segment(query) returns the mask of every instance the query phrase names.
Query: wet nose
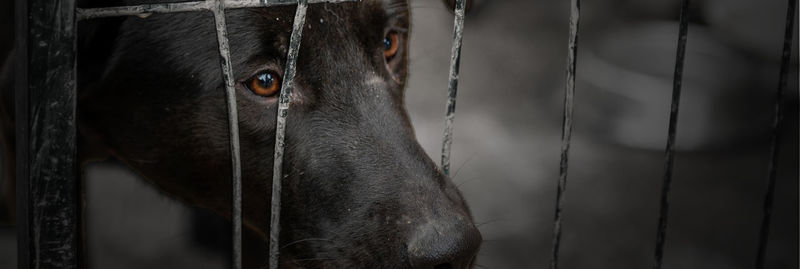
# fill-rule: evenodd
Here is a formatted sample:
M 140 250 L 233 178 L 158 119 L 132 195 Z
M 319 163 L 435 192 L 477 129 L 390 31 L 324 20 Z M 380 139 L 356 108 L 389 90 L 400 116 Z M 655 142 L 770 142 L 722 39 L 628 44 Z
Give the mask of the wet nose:
M 479 230 L 475 227 L 473 223 L 465 218 L 455 218 L 448 220 L 434 220 L 424 223 L 416 228 L 412 234 L 408 246 L 409 261 L 414 269 L 461 269 L 470 267 L 477 253 L 482 240 Z

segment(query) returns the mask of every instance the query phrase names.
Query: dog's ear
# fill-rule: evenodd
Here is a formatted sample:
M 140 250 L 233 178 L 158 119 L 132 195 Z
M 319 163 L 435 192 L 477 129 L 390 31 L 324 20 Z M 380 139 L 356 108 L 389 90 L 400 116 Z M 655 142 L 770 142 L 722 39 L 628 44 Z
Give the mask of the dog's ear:
M 448 11 L 449 9 L 452 13 L 455 9 L 456 0 L 443 0 L 444 3 L 448 9 Z M 472 7 L 472 2 L 475 0 L 465 0 L 465 4 L 466 6 L 465 8 L 468 13 L 470 11 Z

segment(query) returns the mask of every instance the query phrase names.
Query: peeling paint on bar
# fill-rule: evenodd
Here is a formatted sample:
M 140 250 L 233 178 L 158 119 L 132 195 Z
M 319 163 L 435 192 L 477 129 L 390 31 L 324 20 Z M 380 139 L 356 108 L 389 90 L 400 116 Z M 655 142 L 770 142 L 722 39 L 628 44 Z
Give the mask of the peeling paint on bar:
M 172 3 L 129 6 L 114 7 L 106 8 L 76 9 L 78 21 L 95 18 L 120 16 L 137 15 L 146 15 L 152 13 L 167 13 L 184 12 L 209 10 L 214 3 L 211 1 L 200 1 L 196 2 Z
M 214 15 L 220 58 L 221 69 L 223 74 L 225 86 L 229 127 L 229 134 L 231 158 L 232 184 L 232 268 L 239 269 L 242 267 L 242 256 L 241 252 L 242 232 L 242 206 L 240 142 L 238 120 L 238 108 L 236 99 L 235 82 L 234 74 L 232 68 L 230 50 L 227 33 L 224 2 L 220 0 L 216 0 L 211 8 Z
M 122 16 L 145 16 L 152 13 L 168 13 L 187 12 L 211 10 L 215 6 L 217 1 L 214 0 L 156 4 L 130 6 L 126 6 L 102 8 L 76 9 L 76 12 L 78 20 L 83 20 L 96 18 Z M 251 8 L 290 5 L 297 4 L 299 0 L 223 0 L 226 9 Z M 361 0 L 307 0 L 307 4 L 328 3 L 357 2 Z
M 768 183 L 763 206 L 763 215 L 760 229 L 755 268 L 760 269 L 765 268 L 765 259 L 769 233 L 777 174 L 777 163 L 781 140 L 780 131 L 782 123 L 783 110 L 782 106 L 783 98 L 783 94 L 787 86 L 787 80 L 789 76 L 793 41 L 794 27 L 797 0 L 788 0 L 787 13 L 785 28 L 785 35 L 782 54 L 782 59 L 775 107 L 770 162 L 768 168 Z
M 565 89 L 564 106 L 562 128 L 562 139 L 561 158 L 557 191 L 552 249 L 550 265 L 550 269 L 558 269 L 558 264 L 562 230 L 563 217 L 562 212 L 567 181 L 569 152 L 573 126 L 574 98 L 579 30 L 580 16 L 580 0 L 572 0 L 570 12 L 570 28 L 568 46 L 567 67 Z
M 277 119 L 275 140 L 274 161 L 272 184 L 272 189 L 269 247 L 269 269 L 275 269 L 279 268 L 279 247 L 280 224 L 281 192 L 283 173 L 283 157 L 285 145 L 285 139 L 286 123 L 291 101 L 294 79 L 296 72 L 296 60 L 298 56 L 302 35 L 303 28 L 305 24 L 307 7 L 308 4 L 306 0 L 299 0 L 298 3 L 292 31 L 286 63 L 283 82 L 278 102 Z
M 234 0 L 229 0 L 225 2 L 228 9 L 258 7 L 276 6 L 285 5 L 291 5 L 298 4 L 299 0 Z M 331 3 L 358 2 L 362 0 L 306 0 L 306 4 Z
M 682 83 L 688 33 L 689 10 L 690 4 L 690 0 L 682 0 L 682 4 L 680 13 L 679 34 L 676 57 L 669 125 L 665 156 L 664 173 L 661 193 L 660 208 L 656 240 L 654 269 L 658 269 L 662 268 L 663 253 L 665 243 L 669 209 L 669 195 L 673 174 L 675 146 Z
M 17 51 L 15 91 L 15 106 L 17 178 L 18 250 L 18 268 L 80 268 L 82 256 L 79 219 L 81 202 L 79 198 L 80 186 L 77 161 L 76 100 L 76 31 L 74 13 L 75 1 L 17 0 L 15 7 L 19 14 L 16 18 Z M 44 42 L 48 46 L 38 46 Z
M 454 120 L 459 74 L 462 42 L 465 16 L 465 0 L 456 0 L 455 11 L 454 34 L 454 39 L 451 51 L 448 92 L 448 98 L 446 106 L 445 128 L 444 132 L 443 141 L 441 165 L 445 175 L 449 175 L 451 148 L 453 140 L 453 126 Z

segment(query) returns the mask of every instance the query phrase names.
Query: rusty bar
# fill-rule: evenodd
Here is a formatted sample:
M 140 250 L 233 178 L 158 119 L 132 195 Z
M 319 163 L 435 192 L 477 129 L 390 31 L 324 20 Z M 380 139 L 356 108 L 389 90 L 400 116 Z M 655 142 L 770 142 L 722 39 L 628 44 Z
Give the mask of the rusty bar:
M 165 13 L 188 12 L 208 10 L 212 9 L 216 4 L 216 0 L 209 0 L 205 1 L 199 1 L 142 5 L 84 9 L 78 8 L 76 11 L 78 20 L 83 20 L 96 18 L 120 16 L 146 15 L 152 13 Z M 297 4 L 299 0 L 223 0 L 225 9 L 249 8 L 288 5 Z M 335 3 L 359 1 L 361 0 L 307 0 L 307 4 L 326 3 Z
M 218 44 L 220 55 L 222 73 L 224 78 L 229 126 L 229 135 L 231 158 L 232 182 L 232 268 L 239 269 L 242 267 L 242 256 L 241 252 L 242 232 L 242 204 L 240 142 L 238 120 L 238 109 L 236 100 L 235 81 L 232 68 L 229 43 L 228 43 L 224 1 L 216 0 L 214 5 L 210 7 L 214 15 Z
M 567 182 L 569 152 L 573 127 L 574 96 L 575 90 L 575 83 L 580 17 L 580 0 L 572 0 L 570 12 L 570 28 L 568 44 L 567 69 L 566 76 L 563 118 L 562 125 L 562 138 L 561 157 L 557 193 L 551 258 L 550 265 L 550 269 L 557 269 L 558 265 L 561 240 L 563 216 L 562 212 Z
M 455 0 L 454 42 L 452 43 L 448 90 L 448 98 L 446 106 L 445 128 L 444 132 L 441 164 L 444 174 L 449 176 L 451 148 L 453 140 L 453 128 L 459 75 L 461 52 L 466 7 L 465 0 Z
M 269 247 L 269 265 L 270 269 L 279 269 L 279 246 L 281 197 L 283 158 L 285 143 L 286 122 L 291 102 L 291 98 L 295 74 L 296 74 L 296 63 L 302 38 L 302 32 L 305 24 L 307 7 L 308 4 L 306 0 L 298 0 L 297 8 L 290 40 L 281 92 L 278 101 L 275 142 L 273 176 L 272 181 L 270 230 Z
M 76 9 L 78 20 L 83 20 L 96 18 L 120 16 L 141 15 L 152 13 L 168 13 L 185 12 L 209 10 L 214 3 L 207 1 L 198 1 L 194 2 L 170 3 L 130 6 L 126 6 L 102 8 L 96 8 L 84 9 L 80 8 Z
M 17 49 L 15 93 L 17 174 L 19 227 L 18 238 L 18 268 L 77 268 L 81 266 L 81 242 L 79 236 L 79 180 L 77 168 L 76 117 L 76 40 L 75 1 L 16 0 L 17 15 Z
M 760 228 L 759 241 L 756 260 L 756 269 L 763 269 L 765 265 L 765 259 L 769 233 L 769 229 L 772 211 L 777 174 L 777 164 L 781 140 L 780 131 L 783 119 L 782 120 L 783 107 L 782 109 L 783 95 L 786 87 L 790 69 L 796 7 L 796 0 L 788 0 L 787 13 L 785 28 L 785 36 L 783 44 L 782 59 L 775 107 L 770 162 L 768 166 L 768 184 L 764 200 L 762 224 Z
M 654 269 L 658 269 L 662 268 L 663 252 L 665 243 L 669 209 L 669 195 L 673 174 L 675 146 L 679 108 L 685 58 L 686 46 L 688 38 L 689 0 L 682 0 L 682 4 L 680 13 L 679 34 L 677 49 L 670 114 L 667 142 L 665 153 L 664 175 L 661 192 L 660 209 L 656 240 Z
M 230 9 L 239 8 L 262 7 L 270 6 L 291 5 L 297 4 L 300 2 L 297 0 L 226 0 L 226 6 Z M 331 3 L 357 2 L 362 0 L 306 0 L 306 4 Z

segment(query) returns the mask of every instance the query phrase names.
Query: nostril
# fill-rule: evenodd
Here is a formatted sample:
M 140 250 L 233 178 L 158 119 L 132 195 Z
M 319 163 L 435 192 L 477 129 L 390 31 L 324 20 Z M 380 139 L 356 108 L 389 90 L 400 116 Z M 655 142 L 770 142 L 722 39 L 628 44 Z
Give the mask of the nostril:
M 444 264 L 441 264 L 434 267 L 434 269 L 452 269 L 452 266 L 448 263 Z

